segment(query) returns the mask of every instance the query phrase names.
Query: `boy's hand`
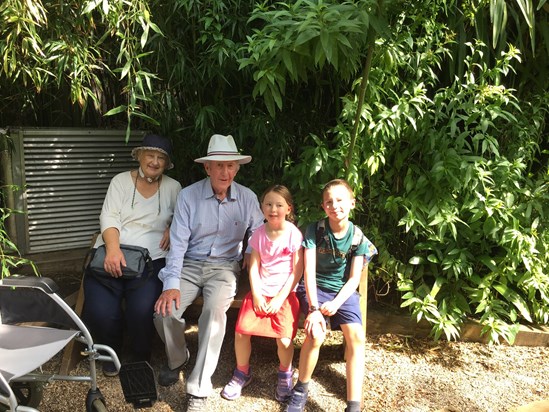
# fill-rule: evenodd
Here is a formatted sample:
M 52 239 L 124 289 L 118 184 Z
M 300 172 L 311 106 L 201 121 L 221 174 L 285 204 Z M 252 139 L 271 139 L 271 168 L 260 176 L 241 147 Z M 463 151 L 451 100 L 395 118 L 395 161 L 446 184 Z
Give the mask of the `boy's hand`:
M 340 305 L 335 304 L 334 301 L 327 301 L 320 307 L 320 311 L 323 315 L 328 316 L 332 316 L 336 313 L 340 306 Z
M 325 334 L 326 330 L 326 322 L 324 317 L 320 311 L 314 311 L 308 315 L 305 321 L 304 326 L 306 333 L 310 335 L 314 339 L 321 338 Z

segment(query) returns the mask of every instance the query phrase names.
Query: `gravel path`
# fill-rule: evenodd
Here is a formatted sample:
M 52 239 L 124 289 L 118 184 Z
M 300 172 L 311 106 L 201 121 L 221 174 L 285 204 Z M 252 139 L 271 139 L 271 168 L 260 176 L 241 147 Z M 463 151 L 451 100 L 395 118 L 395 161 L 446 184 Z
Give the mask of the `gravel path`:
M 364 410 L 375 412 L 430 412 L 434 411 L 475 412 L 507 412 L 530 402 L 549 399 L 549 347 L 493 346 L 477 343 L 453 342 L 433 342 L 427 339 L 415 339 L 392 335 L 368 336 L 366 351 L 366 374 L 364 386 Z M 230 402 L 220 397 L 219 393 L 230 377 L 234 364 L 233 339 L 232 333 L 227 333 L 219 365 L 213 379 L 215 394 L 209 398 L 209 410 L 227 412 L 282 411 L 283 407 L 273 399 L 277 362 L 274 340 L 259 338 L 254 339 L 251 363 L 255 379 L 240 399 Z M 342 358 L 342 335 L 333 331 L 321 352 L 320 359 L 311 384 L 307 411 L 343 411 L 345 407 L 345 363 Z M 50 412 L 83 411 L 88 385 L 82 383 L 54 382 L 46 386 L 40 410 Z M 158 387 L 159 400 L 150 408 L 141 408 L 140 411 L 184 412 L 184 374 L 180 382 L 169 388 Z M 106 399 L 109 411 L 134 411 L 132 405 L 125 402 L 119 378 L 107 378 L 100 375 L 99 386 Z M 197 328 L 189 316 L 190 326 L 187 333 L 191 354 L 196 347 Z M 153 367 L 156 371 L 165 360 L 162 347 L 159 342 L 152 361 Z M 228 331 L 234 330 L 236 310 L 230 309 Z M 59 363 L 59 356 L 45 366 L 54 371 Z M 303 337 L 300 333 L 296 339 L 296 361 Z M 87 363 L 81 362 L 75 372 L 86 373 Z

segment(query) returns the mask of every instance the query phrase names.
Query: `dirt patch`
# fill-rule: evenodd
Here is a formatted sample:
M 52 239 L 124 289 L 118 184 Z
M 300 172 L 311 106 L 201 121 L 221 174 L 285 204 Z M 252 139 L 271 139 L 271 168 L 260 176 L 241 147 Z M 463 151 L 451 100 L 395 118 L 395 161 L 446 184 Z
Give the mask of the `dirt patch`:
M 402 336 L 385 334 L 368 337 L 366 349 L 364 396 L 364 410 L 375 412 L 425 412 L 429 411 L 506 412 L 526 403 L 549 398 L 549 347 L 504 346 L 491 346 L 479 343 L 432 341 L 428 339 L 415 339 Z M 251 364 L 255 380 L 244 392 L 240 399 L 230 402 L 221 398 L 220 391 L 230 378 L 234 366 L 233 335 L 230 331 L 226 336 L 218 368 L 213 378 L 214 393 L 209 400 L 209 410 L 227 412 L 244 411 L 282 411 L 283 407 L 273 397 L 277 366 L 276 347 L 272 339 L 254 338 Z M 306 411 L 342 411 L 345 407 L 345 363 L 343 359 L 342 334 L 333 332 L 321 351 L 320 359 L 310 386 L 310 398 Z M 82 383 L 52 382 L 45 389 L 41 410 L 51 412 L 83 411 L 88 384 Z M 158 387 L 159 400 L 152 407 L 139 410 L 161 412 L 184 411 L 184 373 L 180 382 L 169 388 Z M 133 407 L 125 402 L 118 378 L 107 378 L 99 375 L 99 386 L 107 401 L 109 411 L 134 411 Z M 187 332 L 191 354 L 196 353 L 197 337 L 196 319 L 192 313 L 187 319 L 191 324 Z M 165 360 L 162 345 L 158 340 L 152 362 L 156 372 Z M 228 331 L 234 330 L 237 309 L 230 309 Z M 296 363 L 304 336 L 300 333 L 296 339 Z M 45 366 L 54 371 L 59 365 L 59 356 Z M 86 373 L 87 363 L 82 361 L 75 372 Z

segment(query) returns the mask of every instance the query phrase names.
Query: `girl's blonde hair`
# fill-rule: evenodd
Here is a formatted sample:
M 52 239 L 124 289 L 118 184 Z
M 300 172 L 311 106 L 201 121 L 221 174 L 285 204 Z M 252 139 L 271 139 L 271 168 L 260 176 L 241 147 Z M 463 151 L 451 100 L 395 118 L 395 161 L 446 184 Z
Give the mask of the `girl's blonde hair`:
M 263 193 L 260 200 L 262 204 L 267 194 L 271 192 L 275 193 L 279 195 L 284 198 L 284 199 L 290 207 L 290 213 L 286 216 L 286 220 L 295 223 L 296 217 L 293 210 L 295 210 L 292 196 L 288 188 L 282 185 L 275 184 L 267 188 Z

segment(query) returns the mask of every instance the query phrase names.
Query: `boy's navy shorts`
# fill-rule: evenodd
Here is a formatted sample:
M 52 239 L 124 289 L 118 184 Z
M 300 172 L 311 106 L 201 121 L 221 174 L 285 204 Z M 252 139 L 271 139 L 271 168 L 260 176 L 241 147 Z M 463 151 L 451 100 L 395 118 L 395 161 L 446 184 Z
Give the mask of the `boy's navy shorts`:
M 329 317 L 331 329 L 334 330 L 341 330 L 340 325 L 356 323 L 362 325 L 362 320 L 360 306 L 360 295 L 358 292 L 354 292 L 340 307 L 336 313 L 333 316 Z M 303 284 L 299 284 L 296 293 L 300 303 L 300 310 L 306 315 L 308 314 L 309 306 L 305 288 Z M 333 300 L 337 294 L 336 292 L 327 291 L 317 287 L 317 295 L 319 307 L 321 307 L 323 303 Z

